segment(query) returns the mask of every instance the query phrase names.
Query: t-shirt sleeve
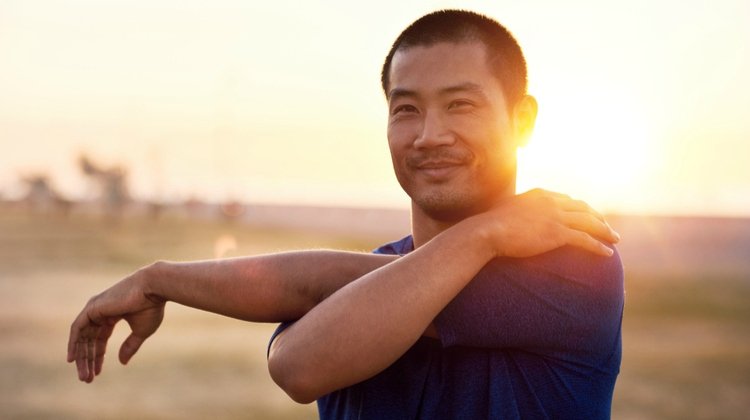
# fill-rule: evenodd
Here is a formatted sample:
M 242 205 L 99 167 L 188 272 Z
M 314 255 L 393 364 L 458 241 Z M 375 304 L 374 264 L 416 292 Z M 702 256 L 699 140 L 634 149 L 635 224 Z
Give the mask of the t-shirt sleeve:
M 372 251 L 374 254 L 393 255 L 403 255 L 413 250 L 413 242 L 410 235 L 396 241 L 386 244 Z M 280 324 L 274 332 L 269 340 L 267 351 L 267 358 L 270 353 L 271 346 L 276 338 L 286 329 L 295 323 L 297 321 L 287 321 Z
M 624 297 L 622 264 L 618 253 L 611 257 L 600 257 L 572 247 L 565 247 L 535 257 L 522 259 L 504 258 L 495 259 L 485 266 L 469 284 L 453 299 L 434 320 L 443 346 L 466 346 L 490 348 L 521 348 L 539 352 L 572 351 L 597 351 L 610 349 L 619 336 Z
M 271 347 L 274 341 L 278 336 L 280 334 L 286 329 L 290 326 L 294 324 L 294 321 L 290 321 L 288 322 L 282 322 L 277 328 L 274 332 L 269 340 L 268 346 L 267 349 L 267 359 L 269 355 Z

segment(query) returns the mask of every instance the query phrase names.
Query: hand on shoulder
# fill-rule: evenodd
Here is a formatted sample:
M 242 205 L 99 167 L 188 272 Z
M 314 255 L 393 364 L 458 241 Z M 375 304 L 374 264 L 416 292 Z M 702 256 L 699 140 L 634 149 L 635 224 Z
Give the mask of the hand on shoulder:
M 493 250 L 497 257 L 528 257 L 540 254 L 568 245 L 577 247 L 598 255 L 611 256 L 615 251 L 604 243 L 613 244 L 619 241 L 619 235 L 608 225 L 603 216 L 583 201 L 573 199 L 566 195 L 539 189 L 536 189 L 501 201 L 491 210 L 466 220 L 470 223 L 476 223 L 479 235 Z

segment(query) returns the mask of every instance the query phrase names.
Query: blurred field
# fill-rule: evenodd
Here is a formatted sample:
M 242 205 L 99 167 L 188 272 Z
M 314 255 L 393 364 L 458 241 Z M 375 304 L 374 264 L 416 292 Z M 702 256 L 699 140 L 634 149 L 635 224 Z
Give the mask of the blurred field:
M 64 362 L 68 325 L 88 298 L 140 266 L 159 258 L 178 260 L 213 258 L 218 250 L 224 257 L 299 248 L 326 247 L 368 250 L 387 238 L 359 238 L 256 228 L 225 222 L 135 218 L 116 224 L 75 214 L 67 218 L 0 211 L 0 418 L 149 418 L 158 419 L 207 418 L 299 419 L 316 417 L 314 405 L 302 406 L 293 403 L 270 381 L 265 364 L 265 347 L 274 325 L 250 324 L 170 304 L 161 330 L 148 341 L 126 369 L 110 357 L 101 376 L 90 386 L 77 381 L 73 367 Z M 703 270 L 690 273 L 637 269 L 642 266 L 624 256 L 627 267 L 627 298 L 624 325 L 624 359 L 615 396 L 613 419 L 678 419 L 749 418 L 750 409 L 750 275 L 742 270 Z M 119 343 L 124 337 L 124 326 L 116 331 L 112 343 Z

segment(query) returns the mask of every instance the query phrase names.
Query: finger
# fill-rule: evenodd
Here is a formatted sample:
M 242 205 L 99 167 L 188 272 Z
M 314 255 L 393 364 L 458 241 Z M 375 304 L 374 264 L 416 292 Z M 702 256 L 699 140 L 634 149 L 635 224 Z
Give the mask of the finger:
M 76 366 L 78 374 L 79 380 L 84 381 L 86 380 L 88 376 L 86 359 L 87 361 L 87 347 L 85 339 L 81 338 L 76 344 Z
M 137 336 L 131 333 L 123 343 L 120 349 L 119 354 L 119 360 L 123 365 L 127 364 L 132 357 L 138 350 L 142 344 L 145 340 L 144 338 Z
M 97 352 L 94 363 L 94 374 L 99 375 L 102 371 L 104 356 L 106 352 L 107 343 L 113 331 L 115 323 L 114 322 L 102 328 L 96 340 L 96 350 Z
M 581 212 L 590 214 L 602 222 L 608 225 L 608 224 L 603 214 L 602 214 L 593 208 L 587 203 L 585 201 L 569 199 L 570 200 L 562 200 L 560 203 L 561 208 L 566 211 L 571 212 Z
M 549 196 L 553 198 L 570 200 L 571 199 L 569 195 L 553 191 L 538 188 L 531 191 L 532 192 L 540 195 L 544 195 Z
M 79 380 L 83 381 L 85 378 L 85 370 L 83 360 L 84 362 L 85 358 L 83 343 L 75 343 L 75 353 L 76 351 L 75 357 L 76 369 L 78 376 Z
M 76 358 L 76 353 L 77 349 L 76 342 L 78 338 L 78 330 L 76 327 L 75 323 L 71 326 L 71 330 L 69 335 L 69 339 L 67 347 L 67 357 L 66 359 L 68 363 L 73 362 Z
M 99 327 L 92 325 L 91 321 L 87 314 L 87 310 L 85 308 L 72 324 L 68 344 L 68 354 L 67 358 L 69 362 L 75 361 L 79 380 L 89 382 L 93 369 L 90 369 L 89 358 L 93 352 L 91 347 L 90 340 L 92 333 L 92 329 L 95 330 Z
M 96 356 L 96 343 L 94 338 L 89 337 L 86 343 L 86 349 L 87 347 L 86 356 L 86 370 L 87 375 L 86 378 L 86 382 L 90 382 L 93 381 L 94 375 L 94 363 Z
M 571 245 L 576 246 L 598 255 L 609 257 L 614 254 L 614 250 L 605 245 L 590 235 L 579 230 L 574 230 L 568 230 L 567 239 L 567 243 Z
M 589 234 L 597 238 L 611 243 L 615 243 L 619 241 L 619 235 L 607 224 L 603 222 L 591 214 L 587 213 L 574 212 L 572 213 L 564 213 L 562 216 L 564 224 L 569 227 Z
M 560 205 L 563 210 L 571 212 L 583 212 L 591 214 L 595 217 L 601 221 L 606 223 L 604 216 L 600 213 L 594 209 L 587 203 L 585 201 L 579 200 L 568 199 L 566 200 L 561 200 Z
M 67 361 L 72 362 L 76 360 L 77 354 L 77 344 L 80 338 L 81 331 L 88 323 L 88 318 L 85 317 L 83 312 L 81 312 L 71 325 L 70 329 L 69 338 L 67 349 Z
M 591 207 L 583 201 L 579 200 L 571 200 L 564 204 L 563 205 L 564 210 L 571 212 L 576 212 L 593 216 L 595 218 L 605 226 L 606 226 L 607 232 L 605 236 L 599 236 L 609 242 L 616 243 L 620 241 L 620 236 L 608 223 L 603 215 Z

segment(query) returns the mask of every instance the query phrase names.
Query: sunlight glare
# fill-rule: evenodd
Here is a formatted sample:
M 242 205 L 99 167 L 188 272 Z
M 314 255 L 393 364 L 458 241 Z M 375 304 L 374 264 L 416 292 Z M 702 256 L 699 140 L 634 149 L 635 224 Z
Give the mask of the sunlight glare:
M 572 91 L 564 88 L 554 91 L 548 88 L 544 97 L 539 98 L 540 111 L 534 135 L 528 145 L 519 151 L 519 191 L 539 187 L 563 191 L 588 201 L 604 209 L 628 207 L 639 201 L 639 191 L 645 187 L 657 151 L 653 147 L 647 122 L 637 111 L 636 104 L 623 92 L 610 88 L 597 88 L 589 83 L 589 88 Z

